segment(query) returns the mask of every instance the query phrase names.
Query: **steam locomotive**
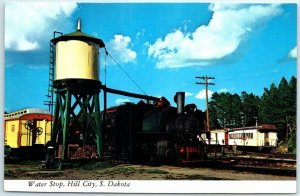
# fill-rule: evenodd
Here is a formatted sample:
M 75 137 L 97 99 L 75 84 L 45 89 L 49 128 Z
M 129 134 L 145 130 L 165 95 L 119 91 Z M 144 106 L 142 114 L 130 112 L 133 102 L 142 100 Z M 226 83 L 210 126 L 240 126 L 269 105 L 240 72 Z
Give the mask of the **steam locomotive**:
M 103 115 L 104 120 L 103 139 L 103 149 L 104 157 L 116 160 L 120 160 L 130 163 L 142 162 L 140 163 L 150 162 L 182 163 L 200 159 L 206 157 L 206 150 L 205 143 L 200 141 L 198 137 L 200 130 L 204 130 L 204 113 L 196 108 L 196 104 L 191 104 L 184 106 L 184 92 L 177 92 L 173 100 L 177 103 L 177 108 L 171 107 L 169 101 L 163 97 L 157 100 L 155 104 L 149 104 L 141 101 L 136 104 L 130 103 L 126 103 L 123 105 L 107 109 Z

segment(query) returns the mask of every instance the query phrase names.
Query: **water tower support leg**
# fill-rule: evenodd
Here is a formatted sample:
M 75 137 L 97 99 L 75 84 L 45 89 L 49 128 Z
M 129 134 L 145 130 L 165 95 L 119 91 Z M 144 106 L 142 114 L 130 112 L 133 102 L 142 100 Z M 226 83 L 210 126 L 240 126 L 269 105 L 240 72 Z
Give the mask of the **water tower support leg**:
M 71 100 L 71 94 L 70 90 L 67 90 L 66 101 L 64 111 L 64 115 L 63 132 L 63 138 L 62 151 L 62 155 L 61 160 L 63 161 L 67 160 L 68 152 L 68 144 L 69 126 L 70 118 Z
M 100 160 L 103 156 L 102 150 L 102 124 L 100 114 L 100 110 L 99 97 L 99 93 L 95 93 L 94 98 L 95 115 L 96 129 L 96 136 L 97 150 L 99 157 Z
M 61 95 L 57 94 L 56 97 L 55 107 L 54 120 L 51 132 L 51 138 L 52 144 L 55 144 L 56 142 L 57 135 L 58 131 L 57 126 L 58 128 L 59 118 L 59 106 L 58 101 L 59 103 L 59 96 Z

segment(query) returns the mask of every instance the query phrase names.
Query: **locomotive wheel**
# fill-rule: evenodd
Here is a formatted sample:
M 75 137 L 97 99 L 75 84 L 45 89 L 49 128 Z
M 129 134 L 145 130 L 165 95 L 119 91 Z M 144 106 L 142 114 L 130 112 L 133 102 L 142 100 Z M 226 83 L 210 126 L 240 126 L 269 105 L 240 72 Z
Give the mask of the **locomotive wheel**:
M 37 127 L 35 130 L 37 135 L 41 135 L 43 133 L 43 129 L 41 127 Z

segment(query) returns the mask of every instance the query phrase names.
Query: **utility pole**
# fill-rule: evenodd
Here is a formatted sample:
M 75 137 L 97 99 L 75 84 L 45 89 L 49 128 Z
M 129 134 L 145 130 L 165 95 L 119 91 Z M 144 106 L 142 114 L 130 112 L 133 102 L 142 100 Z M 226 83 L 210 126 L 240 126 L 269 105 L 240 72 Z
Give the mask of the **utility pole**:
M 206 75 L 207 76 L 198 77 L 196 76 L 197 79 L 202 79 L 205 81 L 203 82 L 196 82 L 196 84 L 204 84 L 206 89 L 206 111 L 207 127 L 207 132 L 211 131 L 210 130 L 209 114 L 208 103 L 208 85 L 216 85 L 213 83 L 207 81 L 209 80 L 216 79 L 213 77 L 209 77 Z

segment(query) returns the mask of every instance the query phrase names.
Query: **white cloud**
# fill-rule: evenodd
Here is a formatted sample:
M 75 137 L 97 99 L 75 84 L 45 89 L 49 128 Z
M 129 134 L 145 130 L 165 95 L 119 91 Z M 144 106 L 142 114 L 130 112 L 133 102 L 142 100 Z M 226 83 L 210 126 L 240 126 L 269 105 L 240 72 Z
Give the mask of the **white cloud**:
M 140 37 L 144 36 L 144 35 L 146 31 L 147 30 L 143 29 L 141 31 L 136 34 L 136 40 L 139 40 L 140 38 Z
M 289 52 L 288 57 L 291 58 L 297 58 L 297 46 L 296 46 Z
M 54 23 L 61 19 L 65 24 L 64 18 L 70 16 L 78 5 L 75 3 L 65 3 L 30 2 L 24 3 L 10 3 L 6 4 L 5 15 L 5 48 L 8 49 L 18 51 L 23 51 L 34 50 L 40 48 L 40 37 L 47 37 L 49 33 L 49 25 Z M 47 34 L 43 36 L 46 32 Z
M 125 98 L 118 98 L 117 100 L 116 98 L 116 102 L 115 100 L 116 105 L 120 105 L 127 102 L 133 102 L 129 99 Z
M 213 13 L 208 25 L 199 26 L 194 32 L 189 32 L 185 33 L 178 29 L 168 34 L 162 38 L 157 39 L 154 44 L 150 44 L 148 50 L 148 56 L 157 60 L 156 68 L 174 68 L 192 66 L 201 66 L 208 65 L 215 60 L 221 59 L 235 52 L 238 48 L 243 40 L 245 40 L 247 35 L 259 27 L 266 21 L 282 13 L 282 10 L 279 4 L 257 5 L 241 4 L 212 4 L 209 8 Z
M 131 39 L 129 36 L 125 36 L 118 34 L 119 35 L 114 35 L 114 39 L 109 41 L 109 42 L 107 45 L 108 52 L 118 61 L 116 62 L 123 63 L 135 62 L 135 61 L 137 57 L 137 53 L 131 49 L 130 50 Z
M 189 92 L 185 92 L 185 97 L 189 97 L 194 95 L 194 93 Z
M 223 92 L 224 93 L 228 92 L 229 90 L 225 88 L 221 89 L 219 89 L 218 92 L 221 93 Z
M 194 97 L 197 99 L 206 99 L 206 91 L 207 90 L 203 89 Z M 211 90 L 208 90 L 208 98 L 210 99 L 213 93 Z

